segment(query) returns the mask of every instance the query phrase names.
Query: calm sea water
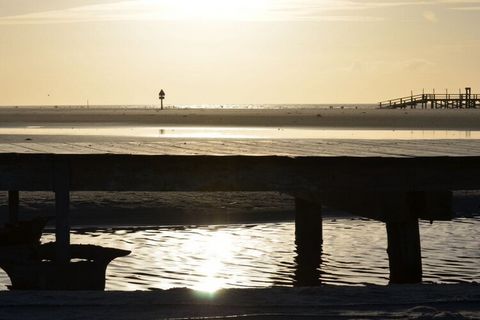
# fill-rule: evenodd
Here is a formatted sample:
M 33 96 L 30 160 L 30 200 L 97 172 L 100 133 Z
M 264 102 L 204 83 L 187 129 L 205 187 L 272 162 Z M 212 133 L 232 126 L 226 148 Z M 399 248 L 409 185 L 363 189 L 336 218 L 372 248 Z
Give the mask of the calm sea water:
M 354 104 L 192 104 L 174 105 L 166 104 L 164 109 L 356 109 L 368 109 L 377 108 L 380 106 L 375 103 L 358 103 Z M 9 107 L 24 108 L 75 108 L 110 109 L 160 109 L 160 104 L 150 105 L 97 105 L 84 105 L 61 105 L 57 106 L 53 105 L 44 106 L 11 106 Z
M 36 126 L 6 127 L 0 128 L 0 136 L 35 136 L 37 140 L 39 136 L 61 139 L 79 137 L 128 138 L 134 139 L 147 138 L 167 139 L 171 138 L 192 139 L 300 139 L 332 139 L 393 140 L 434 140 L 457 139 L 480 139 L 480 131 L 442 130 L 416 130 L 342 129 L 328 129 L 291 127 L 285 128 L 250 127 L 246 128 L 234 127 L 202 126 L 96 126 L 75 125 L 64 126 Z
M 293 221 L 250 225 L 226 225 L 195 227 L 166 227 L 147 229 L 108 229 L 89 231 L 73 231 L 71 243 L 94 244 L 132 250 L 132 255 L 114 260 L 107 269 L 107 290 L 145 290 L 184 287 L 207 291 L 214 291 L 221 288 L 294 286 L 299 266 L 296 262 Z M 353 285 L 373 284 L 384 285 L 388 283 L 388 263 L 386 251 L 387 243 L 384 223 L 363 219 L 343 219 L 325 219 L 322 263 L 314 270 L 322 283 L 340 285 L 344 284 Z M 480 227 L 480 217 L 455 219 L 449 222 L 421 223 L 421 229 L 424 281 L 439 283 L 480 282 L 480 243 L 477 238 Z M 9 281 L 5 274 L 0 273 L 0 284 L 3 288 Z M 42 241 L 53 241 L 53 234 L 46 234 Z

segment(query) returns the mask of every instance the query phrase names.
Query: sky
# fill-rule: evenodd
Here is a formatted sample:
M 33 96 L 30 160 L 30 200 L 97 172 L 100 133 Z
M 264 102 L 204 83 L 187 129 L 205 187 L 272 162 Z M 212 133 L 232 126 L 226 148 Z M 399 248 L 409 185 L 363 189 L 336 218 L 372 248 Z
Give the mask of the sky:
M 122 0 L 0 0 L 0 105 L 70 105 L 97 104 L 157 104 L 159 89 L 166 90 L 166 104 L 256 104 L 375 103 L 386 99 L 409 95 L 411 90 L 417 92 L 433 90 L 455 92 L 467 86 L 480 93 L 480 0 Z

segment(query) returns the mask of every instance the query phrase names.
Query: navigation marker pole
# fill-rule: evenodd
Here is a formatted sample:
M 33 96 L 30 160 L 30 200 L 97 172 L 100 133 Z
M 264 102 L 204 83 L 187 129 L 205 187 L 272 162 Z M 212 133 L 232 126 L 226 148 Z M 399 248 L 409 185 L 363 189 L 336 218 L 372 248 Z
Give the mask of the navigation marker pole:
M 159 94 L 159 98 L 161 101 L 161 110 L 165 109 L 164 108 L 163 103 L 164 98 L 165 100 L 165 93 L 163 89 L 162 89 Z

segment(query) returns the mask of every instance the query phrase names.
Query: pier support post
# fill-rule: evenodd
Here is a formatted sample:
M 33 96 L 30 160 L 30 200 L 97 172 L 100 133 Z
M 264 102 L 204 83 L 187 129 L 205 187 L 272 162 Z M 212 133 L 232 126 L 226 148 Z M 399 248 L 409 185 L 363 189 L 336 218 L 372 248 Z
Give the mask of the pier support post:
M 390 274 L 390 283 L 400 284 L 403 283 L 418 283 L 422 281 L 422 267 L 421 252 L 419 228 L 418 219 L 412 219 L 404 222 L 387 222 L 386 226 L 388 239 L 388 248 L 387 250 L 389 258 Z
M 56 215 L 56 261 L 59 263 L 66 263 L 70 261 L 70 231 L 69 216 L 70 194 L 70 167 L 68 161 L 55 161 L 54 184 L 55 199 Z
M 13 224 L 18 222 L 19 212 L 19 191 L 13 190 L 9 191 L 8 192 L 8 205 L 9 211 L 8 222 Z
M 295 198 L 295 206 L 296 210 L 295 223 L 296 250 L 297 250 L 295 278 L 295 286 L 314 286 L 320 284 L 320 269 L 322 250 L 323 237 L 322 226 L 322 218 L 321 205 L 316 203 L 298 198 Z

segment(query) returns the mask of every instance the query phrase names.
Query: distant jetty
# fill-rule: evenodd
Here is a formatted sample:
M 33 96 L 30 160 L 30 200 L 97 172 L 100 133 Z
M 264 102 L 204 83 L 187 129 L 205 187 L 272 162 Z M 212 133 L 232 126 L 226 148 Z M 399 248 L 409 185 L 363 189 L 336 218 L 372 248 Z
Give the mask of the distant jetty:
M 465 93 L 449 94 L 447 90 L 444 94 L 438 94 L 433 91 L 433 93 L 425 93 L 414 95 L 413 93 L 409 96 L 383 101 L 379 103 L 380 108 L 387 109 L 405 109 L 407 108 L 416 109 L 418 105 L 421 109 L 465 109 L 480 108 L 480 94 L 473 94 L 470 87 L 465 88 Z

